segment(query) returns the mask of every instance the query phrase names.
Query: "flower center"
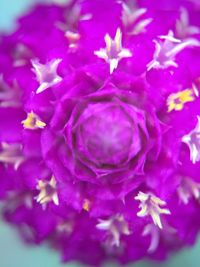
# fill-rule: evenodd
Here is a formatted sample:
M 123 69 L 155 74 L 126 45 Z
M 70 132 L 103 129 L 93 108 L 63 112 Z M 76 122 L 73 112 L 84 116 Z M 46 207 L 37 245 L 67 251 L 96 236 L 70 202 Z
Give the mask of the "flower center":
M 133 124 L 131 120 L 127 114 L 123 110 L 123 109 L 115 104 L 116 105 L 108 104 L 110 105 L 105 104 L 92 104 L 88 106 L 85 110 L 82 115 L 85 119 L 80 127 L 81 135 L 82 142 L 84 146 L 84 152 L 89 155 L 89 158 L 97 164 L 116 165 L 122 163 L 127 159 L 132 141 L 133 131 Z

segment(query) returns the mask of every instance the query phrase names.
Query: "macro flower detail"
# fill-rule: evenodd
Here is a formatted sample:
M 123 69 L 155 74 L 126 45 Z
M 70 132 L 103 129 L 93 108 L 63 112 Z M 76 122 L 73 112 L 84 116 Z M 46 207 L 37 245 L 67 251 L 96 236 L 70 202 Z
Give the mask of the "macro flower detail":
M 198 27 L 191 25 L 190 26 L 189 15 L 187 9 L 186 9 L 182 7 L 180 10 L 180 18 L 177 20 L 176 25 L 176 34 L 178 38 L 184 39 L 190 37 L 192 35 L 200 33 L 200 29 Z
M 118 215 L 115 216 L 107 220 L 105 220 L 99 219 L 99 223 L 96 226 L 96 228 L 103 231 L 107 231 L 108 236 L 108 240 L 107 241 L 109 246 L 114 246 L 112 245 L 119 247 L 120 245 L 120 236 L 123 235 L 130 235 L 130 232 L 128 226 L 123 217 L 124 216 Z
M 196 98 L 194 94 L 194 91 L 190 89 L 186 89 L 182 91 L 179 91 L 181 92 L 171 94 L 167 99 L 168 112 L 171 112 L 173 110 L 179 111 L 183 109 L 184 105 L 189 102 L 193 102 Z
M 60 253 L 63 262 L 77 261 L 88 266 L 101 266 L 112 260 L 123 265 L 146 259 L 163 261 L 171 253 L 194 244 L 200 231 L 199 209 L 200 205 L 200 100 L 199 96 L 200 88 L 200 11 L 198 1 L 193 0 L 189 1 L 105 0 L 98 1 L 86 0 L 50 0 L 43 4 L 37 5 L 27 14 L 18 20 L 18 26 L 13 33 L 1 35 L 0 50 L 0 185 L 1 216 L 5 221 L 16 226 L 25 242 L 39 246 L 43 243 L 48 244 Z
M 13 165 L 15 170 L 17 170 L 20 165 L 24 160 L 24 157 L 22 153 L 22 148 L 21 144 L 15 144 L 1 143 L 0 159 L 0 163 L 1 162 L 7 165 L 8 164 L 9 164 Z
M 142 17 L 147 11 L 147 9 L 143 8 L 138 9 L 134 4 L 130 8 L 126 3 L 122 3 L 123 10 L 122 17 L 122 21 L 125 27 L 129 30 L 129 34 L 131 35 L 135 35 L 146 32 L 146 27 L 152 22 L 152 18 L 150 18 L 142 19 Z
M 46 125 L 46 123 L 40 120 L 40 119 L 35 113 L 31 111 L 31 112 L 27 114 L 27 118 L 26 119 L 22 121 L 23 127 L 26 129 L 31 129 L 31 130 L 39 128 L 43 129 Z
M 90 209 L 91 204 L 89 200 L 87 199 L 85 199 L 83 203 L 83 210 L 87 211 L 87 213 Z
M 13 82 L 13 86 L 9 86 L 4 80 L 3 76 L 1 74 L 0 79 L 0 107 L 18 107 L 21 105 L 20 100 L 20 92 L 19 87 L 16 82 L 16 81 Z
M 197 123 L 195 127 L 191 132 L 186 135 L 182 137 L 182 142 L 186 143 L 188 145 L 190 152 L 190 158 L 193 164 L 194 164 L 200 160 L 200 116 L 197 116 Z
M 40 180 L 38 181 L 37 190 L 39 190 L 40 191 L 37 197 L 36 196 L 36 201 L 38 202 L 45 207 L 46 207 L 46 204 L 52 201 L 55 205 L 59 205 L 59 202 L 56 187 L 56 181 L 54 177 L 55 176 L 52 176 L 50 181 L 46 181 Z
M 154 195 L 150 193 L 146 193 L 140 192 L 139 193 L 135 198 L 137 200 L 141 202 L 139 206 L 141 209 L 137 214 L 139 217 L 149 216 L 147 215 L 151 216 L 154 223 L 156 225 L 161 229 L 163 228 L 161 220 L 160 215 L 165 214 L 165 215 L 169 215 L 171 214 L 169 210 L 165 208 L 163 208 L 161 207 L 166 205 L 166 202 L 162 200 Z
M 32 60 L 33 70 L 34 71 L 38 82 L 39 82 L 40 86 L 37 88 L 36 93 L 38 94 L 44 91 L 50 87 L 60 82 L 63 79 L 57 74 L 57 70 L 59 63 L 63 60 L 59 59 L 53 59 L 46 64 L 42 64 L 37 61 L 39 60 Z
M 157 227 L 153 224 L 149 224 L 147 225 L 146 225 L 142 234 L 144 236 L 149 236 L 149 235 L 151 236 L 151 240 L 150 244 L 148 248 L 148 253 L 150 253 L 150 254 L 154 252 L 155 252 L 158 247 L 160 238 L 160 231 L 158 227 Z
M 105 37 L 106 48 L 102 48 L 98 51 L 95 51 L 94 54 L 100 58 L 104 59 L 108 64 L 109 62 L 110 69 L 110 73 L 112 74 L 114 70 L 118 67 L 119 61 L 124 58 L 127 58 L 132 57 L 132 54 L 130 50 L 122 47 L 122 33 L 120 29 L 121 28 L 118 28 L 115 35 L 114 40 L 111 38 L 109 34 L 106 34 Z
M 80 34 L 75 32 L 70 31 L 66 31 L 65 35 L 69 42 L 69 48 L 73 49 L 77 48 L 78 42 L 80 38 Z
M 178 195 L 181 201 L 186 205 L 188 204 L 190 199 L 193 197 L 197 200 L 199 200 L 200 198 L 200 183 L 198 183 L 194 181 L 190 178 L 186 177 L 184 177 L 183 176 L 182 181 L 177 191 L 178 193 Z
M 189 39 L 183 40 L 183 41 L 174 37 L 174 33 L 171 31 L 166 35 L 160 36 L 160 41 L 154 40 L 155 44 L 155 51 L 153 56 L 153 60 L 147 64 L 147 69 L 150 70 L 153 68 L 160 69 L 164 69 L 170 67 L 178 67 L 176 60 L 176 56 L 184 49 L 190 47 L 200 46 L 200 42 L 198 40 L 194 39 Z

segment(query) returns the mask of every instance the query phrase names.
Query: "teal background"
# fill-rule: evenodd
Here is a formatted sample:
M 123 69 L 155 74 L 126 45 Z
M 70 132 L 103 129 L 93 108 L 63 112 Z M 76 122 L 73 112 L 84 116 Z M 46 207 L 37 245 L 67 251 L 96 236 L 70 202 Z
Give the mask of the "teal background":
M 15 229 L 4 223 L 0 217 L 0 267 L 62 267 L 59 260 L 59 255 L 45 246 L 35 247 L 26 247 L 21 241 Z M 15 25 L 14 21 L 16 17 L 26 11 L 30 7 L 32 3 L 38 2 L 38 0 L 0 0 L 0 31 L 10 31 L 14 29 Z M 170 259 L 165 263 L 159 263 L 158 265 L 154 262 L 150 263 L 148 262 L 141 262 L 134 265 L 136 267 L 157 267 L 155 266 L 164 267 L 200 267 L 200 240 L 195 247 L 191 248 L 187 248 L 183 251 L 175 255 L 172 255 Z M 64 266 L 75 267 L 79 266 L 76 262 L 71 264 L 67 264 Z M 117 266 L 113 263 L 105 265 L 108 266 Z M 95 1 L 97 0 L 90 0 Z

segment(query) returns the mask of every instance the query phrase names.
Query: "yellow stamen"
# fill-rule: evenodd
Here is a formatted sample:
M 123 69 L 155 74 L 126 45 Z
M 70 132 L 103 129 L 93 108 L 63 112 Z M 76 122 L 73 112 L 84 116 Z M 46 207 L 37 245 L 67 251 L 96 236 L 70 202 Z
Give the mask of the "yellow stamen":
M 195 91 L 191 89 L 187 89 L 177 93 L 170 94 L 167 100 L 168 112 L 171 112 L 173 110 L 179 111 L 183 109 L 185 103 L 191 102 L 195 100 L 194 92 Z
M 39 129 L 37 128 L 43 129 L 46 125 L 47 124 L 40 120 L 40 119 L 35 113 L 31 111 L 31 112 L 27 114 L 27 118 L 26 119 L 22 121 L 23 127 L 26 129 L 32 129 L 30 130 Z

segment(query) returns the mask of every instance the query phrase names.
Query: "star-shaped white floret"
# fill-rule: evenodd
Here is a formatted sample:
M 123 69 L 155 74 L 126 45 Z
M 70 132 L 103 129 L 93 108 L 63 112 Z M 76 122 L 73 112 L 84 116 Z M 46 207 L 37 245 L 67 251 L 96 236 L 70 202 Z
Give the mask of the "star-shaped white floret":
M 5 164 L 10 164 L 14 165 L 14 169 L 17 170 L 18 168 L 22 163 L 25 159 L 22 153 L 22 145 L 17 143 L 13 144 L 10 144 L 2 142 L 1 145 L 0 158 L 0 162 L 4 163 Z
M 36 201 L 41 204 L 45 208 L 47 203 L 52 202 L 56 205 L 59 205 L 59 201 L 57 191 L 57 184 L 54 176 L 52 176 L 50 181 L 47 181 L 39 180 L 36 188 L 40 191 L 37 197 L 36 196 Z
M 197 116 L 197 120 L 198 120 L 196 125 L 194 129 L 189 133 L 187 135 L 183 136 L 182 141 L 183 142 L 187 144 L 189 148 L 190 152 L 190 158 L 193 164 L 194 164 L 199 161 L 200 161 L 200 116 Z
M 95 51 L 94 54 L 100 58 L 104 59 L 110 66 L 110 73 L 114 73 L 112 72 L 118 67 L 119 61 L 123 58 L 133 57 L 132 56 L 132 54 L 130 50 L 122 47 L 122 34 L 120 28 L 118 28 L 115 36 L 113 40 L 108 33 L 107 35 L 106 33 L 105 38 L 106 48 L 102 48 L 98 51 Z
M 169 31 L 168 35 L 160 36 L 160 41 L 154 40 L 155 46 L 155 51 L 153 56 L 153 60 L 147 64 L 147 69 L 149 70 L 153 68 L 159 69 L 163 69 L 167 68 L 171 66 L 175 67 L 179 67 L 175 60 L 176 60 L 177 53 L 178 54 L 183 50 L 188 47 L 200 46 L 200 42 L 195 39 L 191 38 L 182 41 L 174 37 L 174 33 L 171 31 Z
M 142 19 L 141 18 L 147 11 L 147 9 L 145 8 L 137 8 L 137 7 L 133 5 L 134 6 L 129 7 L 126 3 L 122 2 L 122 21 L 124 26 L 126 27 L 130 27 L 129 35 L 136 35 L 142 33 L 143 33 L 146 31 L 146 27 L 151 23 L 153 19 L 152 18 Z
M 120 236 L 123 235 L 129 235 L 130 233 L 127 223 L 122 215 L 117 215 L 110 218 L 106 220 L 99 219 L 99 223 L 96 226 L 96 228 L 100 230 L 107 231 L 108 235 L 109 239 L 110 237 L 110 241 L 109 245 L 119 247 L 120 245 Z
M 200 29 L 199 27 L 190 25 L 189 19 L 189 15 L 187 9 L 186 9 L 182 7 L 180 10 L 180 18 L 177 20 L 176 25 L 176 35 L 177 37 L 182 39 L 192 35 L 195 34 L 200 33 Z
M 21 94 L 20 89 L 16 81 L 14 79 L 12 87 L 7 84 L 4 79 L 2 74 L 0 74 L 0 107 L 17 107 L 21 106 Z
M 64 22 L 58 21 L 55 24 L 59 29 L 65 32 L 70 31 L 76 31 L 78 27 L 78 23 L 81 21 L 86 21 L 91 19 L 93 15 L 90 13 L 83 13 L 83 11 L 81 8 L 81 7 L 80 3 L 73 3 L 75 4 L 70 7 L 70 11 L 69 13 L 66 9 L 66 13 L 64 13 Z M 73 1 L 75 0 L 71 0 Z
M 37 88 L 36 93 L 38 94 L 44 91 L 50 87 L 62 81 L 62 77 L 61 77 L 57 74 L 57 70 L 58 66 L 62 60 L 63 59 L 54 59 L 50 61 L 46 64 L 42 64 L 36 59 L 31 61 L 33 66 L 33 70 L 36 75 L 38 83 L 39 81 L 40 86 Z
M 193 199 L 199 200 L 200 198 L 200 183 L 195 182 L 194 180 L 188 177 L 183 177 L 179 187 L 178 186 L 177 192 L 179 197 L 182 202 L 186 205 L 188 204 L 190 199 L 193 197 L 195 198 Z
M 166 205 L 166 202 L 157 197 L 151 193 L 147 193 L 139 192 L 135 199 L 141 202 L 139 206 L 141 209 L 136 215 L 140 217 L 151 216 L 154 223 L 157 226 L 161 229 L 162 229 L 162 224 L 161 220 L 160 215 L 164 214 L 168 215 L 171 214 L 169 210 L 161 207 Z

